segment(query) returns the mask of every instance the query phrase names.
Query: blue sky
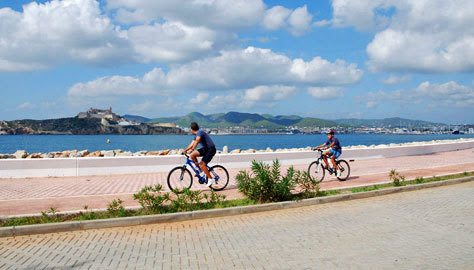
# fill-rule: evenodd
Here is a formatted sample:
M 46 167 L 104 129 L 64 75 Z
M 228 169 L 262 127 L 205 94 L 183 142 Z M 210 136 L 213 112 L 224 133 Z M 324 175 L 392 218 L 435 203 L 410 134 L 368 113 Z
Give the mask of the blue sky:
M 327 119 L 400 117 L 456 124 L 474 123 L 474 2 L 470 0 L 449 1 L 429 0 L 294 1 L 226 0 L 84 0 L 22 1 L 5 0 L 0 2 L 0 120 L 29 119 L 43 119 L 73 116 L 91 107 L 104 108 L 112 107 L 119 114 L 134 114 L 149 117 L 180 116 L 195 110 L 207 114 L 234 111 L 280 115 L 300 115 Z

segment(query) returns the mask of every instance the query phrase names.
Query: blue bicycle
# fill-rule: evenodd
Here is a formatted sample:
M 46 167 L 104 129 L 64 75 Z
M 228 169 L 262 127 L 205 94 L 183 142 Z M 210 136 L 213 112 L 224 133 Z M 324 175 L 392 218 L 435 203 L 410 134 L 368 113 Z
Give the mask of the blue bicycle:
M 200 184 L 207 184 L 208 180 L 205 174 L 202 170 L 198 165 L 198 163 L 190 159 L 189 155 L 185 153 L 184 154 L 186 157 L 186 161 L 184 165 L 173 168 L 169 173 L 167 179 L 168 187 L 172 190 L 181 190 L 184 188 L 191 188 L 193 182 L 193 178 L 191 173 L 187 166 L 189 165 L 192 169 L 197 177 Z M 220 191 L 224 189 L 227 185 L 229 181 L 229 174 L 227 170 L 223 166 L 219 165 L 215 165 L 211 167 L 207 166 L 210 173 L 216 181 L 209 187 L 215 191 Z

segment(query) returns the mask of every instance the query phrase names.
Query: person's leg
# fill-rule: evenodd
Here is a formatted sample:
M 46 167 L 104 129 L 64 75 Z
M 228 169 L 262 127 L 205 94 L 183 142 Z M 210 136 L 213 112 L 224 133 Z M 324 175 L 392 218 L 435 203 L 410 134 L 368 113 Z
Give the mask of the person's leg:
M 212 178 L 205 162 L 201 161 L 199 164 L 200 168 L 203 170 L 206 175 L 208 179 Z
M 190 158 L 195 162 L 197 162 L 197 157 L 202 155 L 200 153 L 198 150 L 194 150 L 190 155 Z

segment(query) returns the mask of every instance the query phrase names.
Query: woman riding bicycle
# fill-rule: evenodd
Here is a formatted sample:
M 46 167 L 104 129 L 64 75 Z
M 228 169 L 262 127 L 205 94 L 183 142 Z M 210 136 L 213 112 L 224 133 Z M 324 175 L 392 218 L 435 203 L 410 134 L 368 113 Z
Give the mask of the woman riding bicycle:
M 339 177 L 341 176 L 341 172 L 336 163 L 335 160 L 337 158 L 341 155 L 342 151 L 342 149 L 339 140 L 335 137 L 334 136 L 334 131 L 331 129 L 327 134 L 328 138 L 327 142 L 323 144 L 313 148 L 311 149 L 314 150 L 328 146 L 324 149 L 328 149 L 330 150 L 324 152 L 325 158 L 330 157 L 332 163 L 334 168 L 336 169 L 336 176 Z

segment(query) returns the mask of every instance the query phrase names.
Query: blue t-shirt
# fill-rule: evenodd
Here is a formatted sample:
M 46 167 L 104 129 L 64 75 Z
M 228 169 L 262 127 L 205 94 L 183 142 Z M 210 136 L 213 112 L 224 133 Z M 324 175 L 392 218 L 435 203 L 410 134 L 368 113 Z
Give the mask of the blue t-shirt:
M 340 153 L 342 153 L 342 148 L 341 148 L 339 140 L 337 138 L 333 137 L 331 141 L 329 138 L 325 145 L 330 145 L 334 142 L 335 143 L 333 147 L 331 148 L 334 150 Z
M 195 141 L 197 137 L 200 137 L 200 144 L 203 146 L 201 147 L 208 148 L 215 147 L 215 145 L 209 135 L 205 132 L 201 130 L 199 130 L 195 135 L 194 139 Z

